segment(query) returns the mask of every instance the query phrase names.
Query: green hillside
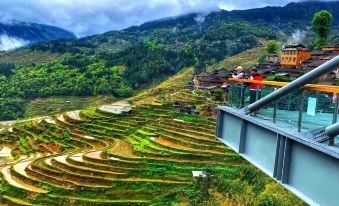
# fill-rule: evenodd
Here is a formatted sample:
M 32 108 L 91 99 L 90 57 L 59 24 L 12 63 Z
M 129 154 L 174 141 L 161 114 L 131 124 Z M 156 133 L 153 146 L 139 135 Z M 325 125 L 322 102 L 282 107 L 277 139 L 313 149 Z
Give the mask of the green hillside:
M 13 205 L 178 205 L 300 205 L 305 204 L 261 172 L 252 166 L 214 137 L 215 121 L 204 117 L 175 112 L 172 108 L 172 104 L 177 101 L 187 104 L 194 104 L 199 108 L 205 105 L 218 105 L 210 96 L 196 95 L 186 88 L 186 84 L 192 77 L 195 68 L 185 68 L 176 75 L 155 87 L 140 93 L 129 100 L 132 105 L 122 102 L 113 104 L 116 109 L 131 108 L 132 114 L 113 114 L 100 107 L 95 109 L 70 112 L 6 126 L 0 133 L 0 140 L 3 146 L 10 149 L 13 157 L 7 159 L 7 163 L 1 168 L 1 184 L 0 197 L 2 203 Z M 204 176 L 192 177 L 193 171 L 203 171 Z M 26 159 L 18 158 L 23 155 L 27 155 Z
M 227 69 L 231 70 L 235 68 L 240 65 L 241 66 L 246 69 L 249 69 L 258 63 L 259 58 L 266 53 L 265 49 L 263 48 L 254 48 L 256 49 L 251 49 L 243 52 L 239 54 L 226 58 L 215 64 L 211 65 L 207 67 L 207 71 L 211 71 L 224 68 Z
M 257 46 L 257 38 L 269 36 L 274 38 L 278 36 L 276 32 L 268 27 L 255 25 L 244 21 L 230 21 L 212 25 L 203 33 L 196 33 L 196 24 L 184 28 L 173 33 L 169 31 L 173 28 L 156 28 L 146 32 L 134 31 L 119 33 L 113 32 L 78 40 L 66 41 L 57 41 L 44 44 L 33 45 L 25 50 L 20 50 L 0 56 L 0 78 L 0 98 L 7 98 L 6 102 L 0 101 L 0 104 L 9 108 L 26 107 L 20 103 L 22 99 L 55 96 L 71 96 L 110 95 L 117 97 L 127 97 L 132 95 L 133 91 L 156 82 L 161 81 L 175 74 L 184 67 L 195 66 L 198 72 L 208 66 L 226 57 Z M 15 109 L 9 109 L 6 115 L 1 115 L 2 120 L 14 119 L 23 117 L 22 112 L 16 114 Z M 110 50 L 107 45 L 112 41 L 121 42 L 123 40 L 111 38 L 124 38 L 128 39 L 125 46 L 113 44 Z M 241 33 L 233 32 L 239 27 L 243 28 Z M 33 66 L 27 62 L 35 62 Z

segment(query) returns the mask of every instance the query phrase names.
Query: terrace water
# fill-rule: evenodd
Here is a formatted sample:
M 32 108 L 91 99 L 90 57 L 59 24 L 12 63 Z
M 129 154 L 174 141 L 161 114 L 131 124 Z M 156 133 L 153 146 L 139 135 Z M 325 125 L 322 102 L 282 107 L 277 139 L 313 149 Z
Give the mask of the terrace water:
M 28 166 L 34 161 L 24 161 L 26 162 L 21 162 L 17 164 L 14 165 L 13 168 L 15 171 L 22 175 L 26 177 L 28 177 L 28 176 L 25 170 L 27 166 Z
M 68 112 L 67 115 L 68 115 L 72 118 L 77 120 L 81 120 L 80 115 L 80 111 L 78 110 L 76 111 Z
M 128 101 L 124 100 L 123 101 L 119 101 L 114 103 L 115 104 L 109 105 L 104 105 L 98 108 L 101 110 L 112 113 L 116 114 L 120 114 L 123 110 L 130 109 L 131 105 Z
M 86 135 L 84 135 L 84 138 L 87 139 L 96 139 L 94 137 Z
M 16 187 L 24 189 L 30 191 L 32 191 L 40 193 L 44 193 L 48 192 L 48 191 L 38 188 L 32 185 L 30 185 L 23 181 L 15 177 L 10 174 L 10 166 L 7 166 L 1 169 L 1 173 L 2 173 L 6 181 L 10 183 L 12 185 Z
M 11 155 L 11 149 L 9 147 L 5 146 L 0 150 L 0 158 L 5 157 L 10 157 Z
M 55 120 L 51 120 L 53 119 L 45 118 L 47 119 L 44 119 L 47 123 L 52 124 L 56 124 Z

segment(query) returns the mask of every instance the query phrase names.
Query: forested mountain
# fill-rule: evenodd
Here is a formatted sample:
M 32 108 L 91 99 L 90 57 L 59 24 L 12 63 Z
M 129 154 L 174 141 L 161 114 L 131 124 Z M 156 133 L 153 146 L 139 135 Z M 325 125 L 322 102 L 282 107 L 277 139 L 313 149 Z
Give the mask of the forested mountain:
M 119 96 L 127 96 L 132 94 L 132 89 L 138 88 L 142 85 L 161 80 L 188 66 L 196 66 L 196 72 L 202 72 L 208 65 L 212 65 L 224 58 L 258 46 L 258 39 L 276 39 L 284 42 L 296 29 L 304 30 L 310 27 L 313 14 L 319 10 L 326 9 L 333 13 L 334 19 L 334 27 L 331 31 L 337 31 L 339 23 L 338 14 L 339 2 L 309 2 L 291 3 L 283 7 L 273 7 L 236 11 L 219 11 L 204 15 L 194 13 L 176 17 L 162 19 L 145 23 L 139 26 L 135 26 L 119 31 L 111 31 L 103 34 L 91 36 L 79 39 L 64 40 L 58 40 L 30 45 L 16 51 L 0 55 L 0 97 L 11 97 L 26 98 L 56 95 L 79 95 L 112 94 Z M 331 37 L 334 42 L 339 40 L 336 32 L 332 32 Z M 53 62 L 46 61 L 46 56 L 52 56 Z M 29 59 L 37 59 L 33 64 Z M 45 58 L 33 58 L 39 56 Z
M 133 26 L 120 31 L 113 31 L 98 35 L 83 38 L 76 41 L 60 41 L 32 46 L 31 49 L 58 52 L 81 52 L 89 53 L 100 52 L 107 49 L 111 51 L 120 51 L 120 50 L 137 43 L 141 40 L 149 39 L 176 48 L 175 42 L 185 42 L 197 40 L 205 40 L 203 36 L 222 36 L 226 40 L 230 34 L 230 40 L 234 40 L 234 35 L 241 36 L 254 34 L 249 32 L 248 28 L 238 27 L 234 24 L 241 22 L 245 22 L 254 26 L 267 27 L 272 33 L 265 33 L 269 38 L 276 30 L 285 34 L 291 34 L 297 29 L 301 30 L 308 29 L 313 16 L 315 12 L 325 9 L 332 13 L 334 18 L 333 27 L 339 29 L 339 15 L 337 11 L 339 10 L 339 1 L 328 2 L 308 1 L 297 3 L 290 3 L 283 7 L 268 7 L 245 10 L 239 10 L 227 11 L 223 10 L 204 15 L 197 13 L 189 14 L 176 17 L 171 17 L 153 21 L 147 22 L 139 26 Z M 70 50 L 61 49 L 67 45 Z
M 73 33 L 57 27 L 42 24 L 22 22 L 16 21 L 11 21 L 13 22 L 1 23 L 0 24 L 1 50 L 8 50 L 5 48 L 12 48 L 8 45 L 4 48 L 3 44 L 18 44 L 13 46 L 21 46 L 25 44 L 50 41 L 52 40 L 65 39 L 76 39 L 76 37 Z

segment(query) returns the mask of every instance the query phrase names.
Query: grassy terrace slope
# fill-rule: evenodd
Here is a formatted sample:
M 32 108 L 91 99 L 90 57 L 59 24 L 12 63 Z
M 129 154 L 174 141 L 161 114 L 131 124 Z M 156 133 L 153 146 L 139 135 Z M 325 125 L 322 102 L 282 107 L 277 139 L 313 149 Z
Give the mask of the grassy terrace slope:
M 173 112 L 171 106 L 173 102 L 178 100 L 187 103 L 194 103 L 199 106 L 216 103 L 201 96 L 195 95 L 183 85 L 192 78 L 193 68 L 187 68 L 157 87 L 146 91 L 133 98 L 133 113 L 129 115 L 114 114 L 98 109 L 64 113 L 47 119 L 37 119 L 8 126 L 0 132 L 0 140 L 6 148 L 11 148 L 14 158 L 9 158 L 1 168 L 0 200 L 2 204 L 11 205 L 303 205 L 302 202 L 254 168 L 214 137 L 215 122 L 199 116 L 192 116 Z M 192 178 L 192 171 L 207 171 L 206 177 Z
M 1 51 L 0 54 L 0 63 L 6 63 L 10 62 L 18 66 L 29 66 L 35 64 L 41 64 L 50 62 L 56 60 L 60 60 L 66 55 L 62 54 L 52 53 L 51 52 L 33 51 L 26 49 L 21 49 L 21 50 L 14 52 L 9 52 Z
M 263 48 L 254 48 L 256 49 L 251 49 L 236 55 L 226 58 L 223 60 L 217 63 L 212 65 L 207 68 L 207 71 L 211 71 L 222 68 L 230 69 L 235 68 L 240 65 L 244 67 L 245 69 L 249 69 L 258 62 L 258 58 L 259 59 L 261 55 L 265 53 L 265 49 Z

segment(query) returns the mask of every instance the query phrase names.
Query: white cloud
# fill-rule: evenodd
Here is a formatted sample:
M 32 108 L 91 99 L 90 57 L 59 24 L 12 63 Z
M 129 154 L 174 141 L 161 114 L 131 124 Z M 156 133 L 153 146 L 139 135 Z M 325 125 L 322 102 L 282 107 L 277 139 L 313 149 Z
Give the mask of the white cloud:
M 207 0 L 0 0 L 0 21 L 7 22 L 12 19 L 23 21 L 48 24 L 62 27 L 73 32 L 79 36 L 94 34 L 116 29 L 122 29 L 134 25 L 138 25 L 146 21 L 193 12 L 201 12 L 206 13 L 213 10 L 224 9 L 228 10 L 237 9 L 244 9 L 272 5 L 283 5 L 292 0 L 208 0 Z
M 29 42 L 19 38 L 13 37 L 11 37 L 5 34 L 1 35 L 0 36 L 0 51 L 8 51 L 24 46 L 24 45 L 29 44 Z

